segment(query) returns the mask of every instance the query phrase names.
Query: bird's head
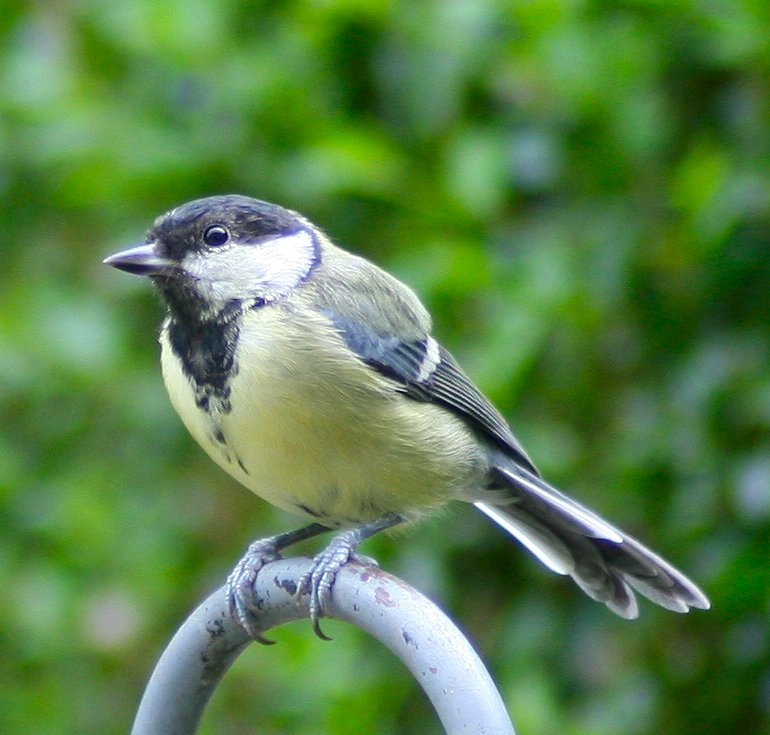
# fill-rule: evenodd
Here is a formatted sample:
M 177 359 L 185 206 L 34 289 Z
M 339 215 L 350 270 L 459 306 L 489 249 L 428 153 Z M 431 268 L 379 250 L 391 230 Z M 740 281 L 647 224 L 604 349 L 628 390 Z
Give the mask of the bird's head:
M 321 244 L 318 230 L 301 215 L 273 204 L 240 195 L 225 195 L 194 200 L 176 208 L 158 218 L 148 233 L 144 244 L 115 254 L 105 259 L 104 263 L 133 274 L 151 277 L 174 314 L 206 318 L 239 304 L 250 305 L 270 302 L 285 297 L 305 279 L 319 261 Z

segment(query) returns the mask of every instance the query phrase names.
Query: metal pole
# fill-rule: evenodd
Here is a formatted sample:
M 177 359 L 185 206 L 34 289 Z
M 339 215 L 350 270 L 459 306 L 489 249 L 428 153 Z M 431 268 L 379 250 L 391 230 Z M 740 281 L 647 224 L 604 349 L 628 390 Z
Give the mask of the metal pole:
M 468 640 L 437 606 L 401 580 L 374 567 L 350 563 L 339 572 L 334 584 L 328 617 L 346 621 L 368 632 L 388 647 L 401 659 L 427 694 L 448 735 L 516 735 L 504 704 L 488 672 Z M 224 588 L 219 588 L 183 624 L 162 655 L 149 681 L 135 719 L 131 735 L 193 735 L 209 698 L 225 673 L 250 640 L 228 613 Z M 298 581 L 310 566 L 310 559 L 294 558 L 274 562 L 264 567 L 255 584 L 261 629 L 266 630 L 278 625 L 308 616 L 306 596 L 299 600 L 295 597 Z

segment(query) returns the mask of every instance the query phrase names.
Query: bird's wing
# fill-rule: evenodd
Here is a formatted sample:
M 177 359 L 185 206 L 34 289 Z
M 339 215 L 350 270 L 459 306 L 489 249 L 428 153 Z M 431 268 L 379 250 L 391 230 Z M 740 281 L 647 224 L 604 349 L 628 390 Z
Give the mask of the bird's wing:
M 458 415 L 511 459 L 535 474 L 539 474 L 524 450 L 512 433 L 504 418 L 461 369 L 451 354 L 430 335 L 431 318 L 413 291 L 383 270 L 359 257 L 340 250 L 327 241 L 325 261 L 337 261 L 333 268 L 322 262 L 320 268 L 327 268 L 324 278 L 309 280 L 303 288 L 298 290 L 298 297 L 306 290 L 312 295 L 304 302 L 324 315 L 339 333 L 349 348 L 371 367 L 393 380 L 406 395 L 415 400 L 438 403 Z
M 517 462 L 536 474 L 537 470 L 513 434 L 504 418 L 461 369 L 451 354 L 429 335 L 406 342 L 393 335 L 380 335 L 362 322 L 345 317 L 326 308 L 324 312 L 350 349 L 369 365 L 397 382 L 408 396 L 416 400 L 434 402 L 446 407 L 467 421 Z

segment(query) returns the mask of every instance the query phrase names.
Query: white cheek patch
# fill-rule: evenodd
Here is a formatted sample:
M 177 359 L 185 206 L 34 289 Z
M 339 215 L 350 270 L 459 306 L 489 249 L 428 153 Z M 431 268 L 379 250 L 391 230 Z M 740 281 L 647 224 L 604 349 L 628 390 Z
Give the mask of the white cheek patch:
M 198 292 L 213 305 L 239 299 L 255 298 L 274 299 L 286 295 L 302 281 L 313 265 L 315 254 L 314 244 L 310 233 L 302 231 L 290 235 L 277 237 L 259 244 L 236 244 L 219 250 L 188 255 L 182 262 L 182 267 L 195 281 Z
M 277 238 L 256 247 L 260 256 L 260 262 L 264 269 L 264 282 L 272 286 L 282 293 L 286 293 L 298 285 L 311 269 L 315 256 L 315 249 L 311 235 L 305 230 L 292 235 Z

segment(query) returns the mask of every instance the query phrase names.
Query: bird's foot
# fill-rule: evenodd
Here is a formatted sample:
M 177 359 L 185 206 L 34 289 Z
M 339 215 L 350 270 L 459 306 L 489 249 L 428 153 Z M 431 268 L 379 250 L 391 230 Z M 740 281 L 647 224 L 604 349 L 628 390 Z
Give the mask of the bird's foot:
M 283 558 L 279 551 L 279 537 L 275 536 L 258 540 L 249 545 L 246 553 L 236 566 L 228 577 L 226 584 L 226 592 L 230 613 L 253 639 L 262 644 L 272 644 L 276 641 L 265 638 L 257 624 L 257 613 L 259 609 L 259 604 L 255 594 L 255 584 L 259 571 L 269 563 Z
M 357 548 L 363 539 L 359 528 L 338 534 L 323 551 L 314 557 L 311 569 L 301 578 L 298 585 L 297 596 L 309 595 L 308 605 L 310 618 L 316 635 L 323 640 L 332 640 L 321 629 L 320 620 L 329 604 L 336 575 L 347 564 L 352 561 L 367 565 L 378 566 L 374 559 L 357 553 Z
M 304 527 L 255 541 L 249 546 L 245 555 L 237 564 L 227 579 L 226 592 L 230 614 L 253 639 L 264 644 L 271 644 L 275 642 L 262 636 L 261 630 L 257 624 L 257 614 L 259 610 L 259 602 L 256 598 L 255 584 L 259 571 L 268 563 L 282 559 L 280 551 L 292 545 L 328 531 L 328 527 L 315 523 Z

